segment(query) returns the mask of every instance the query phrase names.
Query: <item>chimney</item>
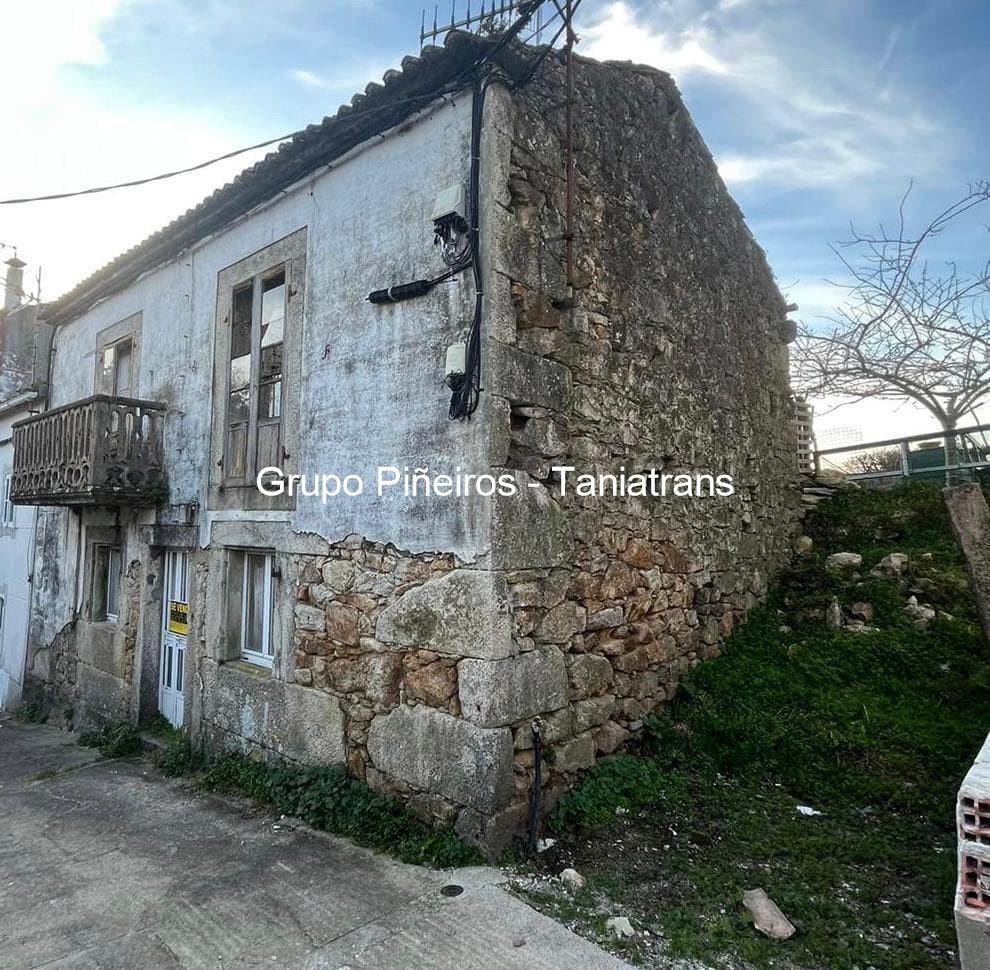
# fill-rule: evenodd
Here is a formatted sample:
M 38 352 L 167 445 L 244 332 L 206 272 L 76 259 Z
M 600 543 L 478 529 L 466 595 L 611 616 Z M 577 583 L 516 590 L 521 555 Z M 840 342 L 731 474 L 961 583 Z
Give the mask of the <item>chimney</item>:
M 21 305 L 23 294 L 23 267 L 27 264 L 15 256 L 4 262 L 7 267 L 6 275 L 4 301 L 4 311 L 12 311 Z

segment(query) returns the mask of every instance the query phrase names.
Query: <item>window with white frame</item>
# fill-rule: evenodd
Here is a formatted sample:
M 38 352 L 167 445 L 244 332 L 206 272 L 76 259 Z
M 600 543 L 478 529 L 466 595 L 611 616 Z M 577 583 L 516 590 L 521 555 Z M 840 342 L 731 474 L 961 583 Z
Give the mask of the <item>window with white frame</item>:
M 236 610 L 233 620 L 234 644 L 241 659 L 254 664 L 271 667 L 273 663 L 275 638 L 273 628 L 275 591 L 274 556 L 271 552 L 233 549 L 230 553 L 228 581 L 228 593 Z
M 122 552 L 120 546 L 102 543 L 93 545 L 93 575 L 91 613 L 93 620 L 115 622 L 119 618 L 122 569 Z
M 0 507 L 0 525 L 8 526 L 14 524 L 15 520 L 15 508 L 11 500 L 11 488 L 12 478 L 11 474 L 6 474 L 3 481 L 2 507 Z

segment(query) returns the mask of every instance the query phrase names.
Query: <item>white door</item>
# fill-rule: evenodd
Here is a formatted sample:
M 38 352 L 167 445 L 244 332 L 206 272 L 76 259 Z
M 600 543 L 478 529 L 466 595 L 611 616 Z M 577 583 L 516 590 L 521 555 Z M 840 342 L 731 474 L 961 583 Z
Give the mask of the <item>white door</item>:
M 183 726 L 184 703 L 183 699 L 184 657 L 189 625 L 188 586 L 188 573 L 189 555 L 187 551 L 166 551 L 160 674 L 159 710 L 177 729 Z

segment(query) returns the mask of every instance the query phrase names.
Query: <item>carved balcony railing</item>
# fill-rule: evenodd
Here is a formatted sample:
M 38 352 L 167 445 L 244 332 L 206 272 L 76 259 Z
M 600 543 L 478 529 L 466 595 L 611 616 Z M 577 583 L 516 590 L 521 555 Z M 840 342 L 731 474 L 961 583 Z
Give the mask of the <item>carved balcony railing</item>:
M 58 505 L 155 506 L 168 496 L 163 472 L 162 441 L 166 404 L 105 395 L 96 395 L 16 422 L 13 426 L 13 464 L 10 497 L 15 504 Z

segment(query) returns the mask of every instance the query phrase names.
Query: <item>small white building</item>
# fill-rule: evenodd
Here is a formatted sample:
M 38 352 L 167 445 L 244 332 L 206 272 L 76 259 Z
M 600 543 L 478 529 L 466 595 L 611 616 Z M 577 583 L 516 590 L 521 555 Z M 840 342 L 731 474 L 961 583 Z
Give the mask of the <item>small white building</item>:
M 47 387 L 51 328 L 40 321 L 38 304 L 24 303 L 23 282 L 24 263 L 15 257 L 6 261 L 3 308 L 0 312 L 0 710 L 13 710 L 19 705 L 23 686 L 34 559 L 34 542 L 38 512 L 36 508 L 15 505 L 11 500 L 13 458 L 12 425 L 17 421 L 43 409 Z

